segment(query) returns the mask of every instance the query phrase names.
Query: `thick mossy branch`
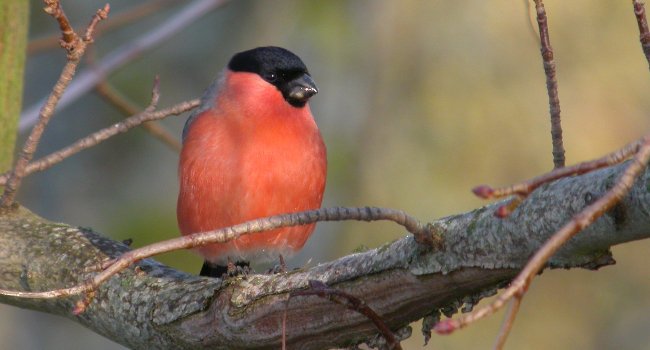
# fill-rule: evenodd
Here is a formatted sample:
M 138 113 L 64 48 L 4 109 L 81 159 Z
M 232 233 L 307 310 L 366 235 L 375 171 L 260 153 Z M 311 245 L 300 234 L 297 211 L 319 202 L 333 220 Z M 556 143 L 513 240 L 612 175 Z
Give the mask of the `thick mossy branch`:
M 258 275 L 228 281 L 194 276 L 168 268 L 150 259 L 144 260 L 101 285 L 85 312 L 77 316 L 71 314 L 75 303 L 84 295 L 52 300 L 20 299 L 0 296 L 0 302 L 66 316 L 115 341 L 133 348 L 278 348 L 281 338 L 283 313 L 287 310 L 286 336 L 288 348 L 316 349 L 354 344 L 364 341 L 377 332 L 371 322 L 359 314 L 315 296 L 288 298 L 290 292 L 306 288 L 309 280 L 317 280 L 363 299 L 394 331 L 439 309 L 447 313 L 465 304 L 466 309 L 511 279 L 536 249 L 573 215 L 604 193 L 614 182 L 625 164 L 584 175 L 563 179 L 539 188 L 506 219 L 497 219 L 493 214 L 500 203 L 432 222 L 436 232 L 444 238 L 442 247 L 431 248 L 420 245 L 408 236 L 373 250 L 344 257 L 312 268 L 280 275 Z M 88 270 L 106 258 L 117 256 L 129 248 L 91 231 L 49 222 L 22 208 L 6 211 L 0 215 L 0 288 L 27 291 L 40 291 L 72 286 L 85 281 L 90 275 Z M 567 244 L 550 262 L 550 266 L 596 268 L 613 262 L 609 249 L 612 245 L 650 237 L 650 175 L 647 171 L 637 181 L 631 192 L 620 204 Z

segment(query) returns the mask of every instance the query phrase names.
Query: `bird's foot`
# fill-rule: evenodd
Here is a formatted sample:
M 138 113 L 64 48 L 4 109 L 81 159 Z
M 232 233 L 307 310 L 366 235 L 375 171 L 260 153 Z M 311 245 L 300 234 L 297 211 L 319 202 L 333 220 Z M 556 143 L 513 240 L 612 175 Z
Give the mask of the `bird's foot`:
M 249 262 L 243 261 L 232 262 L 229 257 L 227 265 L 222 265 L 214 264 L 206 260 L 204 263 L 199 276 L 205 276 L 210 277 L 221 278 L 225 279 L 238 276 L 246 276 L 252 273 L 253 271 L 250 267 Z
M 228 260 L 227 270 L 225 274 L 225 278 L 241 276 L 245 277 L 252 273 L 253 271 L 250 266 L 250 263 L 246 261 L 238 261 L 233 263 L 229 258 Z

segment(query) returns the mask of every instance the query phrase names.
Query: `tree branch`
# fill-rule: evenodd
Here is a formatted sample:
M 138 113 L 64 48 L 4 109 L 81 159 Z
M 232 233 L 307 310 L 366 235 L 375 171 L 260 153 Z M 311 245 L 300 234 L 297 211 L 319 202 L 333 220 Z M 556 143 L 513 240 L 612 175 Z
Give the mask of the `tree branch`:
M 154 243 L 131 251 L 122 255 L 116 259 L 111 259 L 102 263 L 95 270 L 102 270 L 85 283 L 72 287 L 40 292 L 25 292 L 0 289 L 0 295 L 15 296 L 26 298 L 54 298 L 87 292 L 94 292 L 102 283 L 138 261 L 164 253 L 176 250 L 193 248 L 212 243 L 225 243 L 243 235 L 273 230 L 277 228 L 302 225 L 325 221 L 337 221 L 348 220 L 369 221 L 390 220 L 406 228 L 408 232 L 412 233 L 416 241 L 429 247 L 439 247 L 440 237 L 435 233 L 430 225 L 422 225 L 418 220 L 402 211 L 388 208 L 365 207 L 361 208 L 333 207 L 301 212 L 277 215 L 248 221 L 232 226 L 219 229 L 192 234 Z
M 633 5 L 634 11 L 638 26 L 640 34 L 640 42 L 645 56 L 648 63 L 650 64 L 650 30 L 648 27 L 645 11 L 645 5 L 637 0 L 633 0 Z
M 171 107 L 156 111 L 146 109 L 140 113 L 125 119 L 108 127 L 95 132 L 58 151 L 52 153 L 28 164 L 24 172 L 24 176 L 28 176 L 32 173 L 45 170 L 67 158 L 81 151 L 96 145 L 116 135 L 127 131 L 146 122 L 165 118 L 171 115 L 178 115 L 188 111 L 200 105 L 200 99 L 194 99 L 177 104 Z M 4 184 L 8 181 L 9 173 L 0 174 L 0 185 Z
M 390 329 L 398 329 L 442 308 L 476 302 L 510 281 L 529 258 L 563 224 L 608 190 L 626 167 L 626 163 L 546 184 L 535 191 L 505 219 L 494 218 L 493 211 L 503 203 L 497 203 L 466 213 L 441 219 L 431 223 L 444 239 L 441 249 L 427 249 L 408 236 L 379 248 L 341 258 L 312 268 L 278 275 L 254 275 L 244 279 L 223 280 L 193 276 L 166 267 L 150 259 L 145 259 L 108 280 L 98 288 L 84 313 L 76 316 L 71 313 L 79 297 L 55 299 L 24 299 L 0 296 L 1 302 L 66 316 L 111 339 L 133 348 L 198 348 L 202 347 L 257 348 L 280 348 L 282 334 L 282 321 L 287 299 L 292 292 L 308 288 L 308 281 L 315 280 L 359 298 L 380 315 Z M 49 290 L 82 283 L 94 275 L 88 268 L 128 251 L 128 247 L 105 238 L 94 232 L 49 222 L 22 209 L 4 211 L 0 216 L 0 267 L 0 288 L 27 291 Z M 550 260 L 549 267 L 580 267 L 593 269 L 613 263 L 609 246 L 650 237 L 650 172 L 646 168 L 627 196 L 613 209 L 562 247 Z M 366 317 L 317 297 L 302 297 L 292 300 L 286 312 L 286 336 L 288 348 L 315 349 L 356 344 L 365 341 L 376 333 L 376 328 Z
M 144 53 L 160 44 L 190 24 L 195 23 L 198 19 L 211 11 L 220 7 L 227 3 L 227 0 L 196 0 L 188 5 L 181 11 L 159 26 L 117 49 L 99 61 L 95 67 L 81 71 L 70 85 L 65 96 L 59 101 L 58 107 L 60 111 L 74 101 L 85 94 L 112 72 L 139 57 Z M 25 131 L 37 122 L 40 106 L 44 105 L 45 99 L 25 109 L 21 116 L 19 131 Z
M 639 174 L 646 169 L 650 155 L 650 137 L 643 137 L 644 142 L 636 155 L 627 164 L 626 168 L 604 194 L 597 196 L 587 192 L 585 199 L 587 206 L 576 214 L 565 224 L 537 251 L 507 289 L 491 304 L 473 312 L 456 320 L 450 320 L 447 325 L 442 326 L 446 334 L 453 328 L 459 329 L 482 318 L 487 317 L 503 307 L 509 299 L 522 297 L 528 288 L 533 278 L 542 270 L 546 263 L 553 254 L 563 247 L 570 238 L 574 237 L 593 222 L 608 211 L 613 210 L 614 221 L 625 220 L 624 216 L 619 216 L 618 209 L 613 209 L 620 204 L 619 200 L 624 197 L 635 182 Z
M 172 6 L 181 1 L 179 0 L 153 0 L 140 4 L 136 4 L 132 7 L 117 14 L 112 14 L 111 20 L 98 29 L 95 34 L 96 39 L 102 34 L 117 28 L 122 28 L 142 18 L 160 11 L 162 8 Z M 55 34 L 30 40 L 27 46 L 27 54 L 32 55 L 59 47 L 59 36 Z
M 0 206 L 6 207 L 13 204 L 15 195 L 25 175 L 25 171 L 35 152 L 46 127 L 50 120 L 59 101 L 75 74 L 77 66 L 88 45 L 92 43 L 92 35 L 96 26 L 101 20 L 106 19 L 111 8 L 107 3 L 103 9 L 99 9 L 93 17 L 81 39 L 73 30 L 58 0 L 45 0 L 45 11 L 56 19 L 59 24 L 62 34 L 61 45 L 68 53 L 68 60 L 49 96 L 39 109 L 38 120 L 32 129 L 8 178 L 0 202 Z
M 112 85 L 108 81 L 104 80 L 99 83 L 96 87 L 96 92 L 119 110 L 127 117 L 137 114 L 141 110 L 124 96 Z M 152 136 L 156 138 L 178 153 L 181 149 L 180 141 L 161 125 L 154 121 L 142 123 L 142 127 Z
M 535 4 L 539 29 L 541 52 L 546 79 L 547 91 L 549 99 L 549 107 L 551 123 L 551 131 L 553 150 L 552 151 L 555 169 L 565 166 L 565 152 L 563 144 L 560 110 L 560 104 L 558 90 L 558 84 L 556 76 L 556 66 L 554 60 L 554 54 L 550 42 L 548 26 L 548 21 L 545 8 L 542 0 L 534 0 Z

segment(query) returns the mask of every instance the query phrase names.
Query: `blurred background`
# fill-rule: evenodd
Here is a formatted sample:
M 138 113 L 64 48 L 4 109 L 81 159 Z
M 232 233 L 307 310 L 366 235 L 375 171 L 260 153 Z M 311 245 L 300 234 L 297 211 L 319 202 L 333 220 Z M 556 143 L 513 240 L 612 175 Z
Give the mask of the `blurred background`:
M 237 0 L 206 14 L 152 50 L 111 74 L 107 81 L 141 107 L 147 106 L 154 76 L 161 76 L 161 108 L 200 96 L 235 52 L 263 45 L 278 45 L 294 51 L 306 62 L 321 92 L 309 102 L 328 146 L 329 174 L 324 206 L 374 205 L 403 209 L 426 221 L 485 205 L 469 192 L 477 184 L 507 185 L 552 169 L 547 94 L 535 31 L 527 1 L 393 1 L 385 0 L 257 1 Z M 630 2 L 546 0 L 551 38 L 555 54 L 568 164 L 598 157 L 642 135 L 650 129 L 650 79 Z M 132 238 L 136 247 L 178 235 L 175 219 L 177 152 L 138 128 L 73 157 L 47 171 L 28 177 L 20 194 L 20 203 L 47 219 L 95 229 L 118 240 Z M 650 284 L 648 256 L 650 240 L 614 247 L 616 265 L 597 271 L 548 271 L 535 280 L 525 300 L 505 348 L 510 349 L 650 349 Z M 119 345 L 61 317 L 0 305 L 0 343 L 7 349 L 122 349 Z M 406 234 L 391 223 L 321 223 L 306 247 L 288 266 L 308 266 L 343 256 L 362 246 L 373 247 Z M 58 112 L 46 132 L 36 157 L 45 155 L 124 117 L 116 108 L 92 92 Z M 96 61 L 147 32 L 166 24 L 191 1 L 165 1 L 153 14 L 103 33 L 95 42 Z M 61 49 L 32 52 L 27 61 L 24 101 L 25 110 L 40 100 L 50 91 L 66 59 Z M 503 315 L 498 315 L 448 337 L 434 336 L 427 349 L 491 349 Z M 63 6 L 78 31 L 82 29 L 103 0 L 63 0 Z M 42 38 L 59 32 L 56 23 L 41 10 L 42 2 L 32 0 L 30 38 Z M 197 273 L 202 261 L 189 251 L 159 256 L 160 261 L 190 273 Z M 186 115 L 163 120 L 162 125 L 179 138 Z M 111 0 L 112 19 L 134 7 L 132 0 Z M 412 337 L 403 344 L 406 349 L 422 349 L 423 340 L 416 322 Z

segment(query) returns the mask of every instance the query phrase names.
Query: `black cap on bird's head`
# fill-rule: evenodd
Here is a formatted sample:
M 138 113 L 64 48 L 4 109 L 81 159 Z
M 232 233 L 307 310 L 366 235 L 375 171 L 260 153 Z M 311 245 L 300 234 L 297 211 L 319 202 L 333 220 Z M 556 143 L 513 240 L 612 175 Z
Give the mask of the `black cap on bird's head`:
M 294 107 L 303 107 L 311 97 L 318 92 L 317 88 L 306 67 L 300 58 L 288 50 L 278 47 L 268 46 L 270 47 L 260 47 L 235 54 L 230 61 L 228 65 L 229 69 L 235 72 L 247 72 L 256 73 L 266 81 L 275 86 L 282 94 L 285 100 Z

